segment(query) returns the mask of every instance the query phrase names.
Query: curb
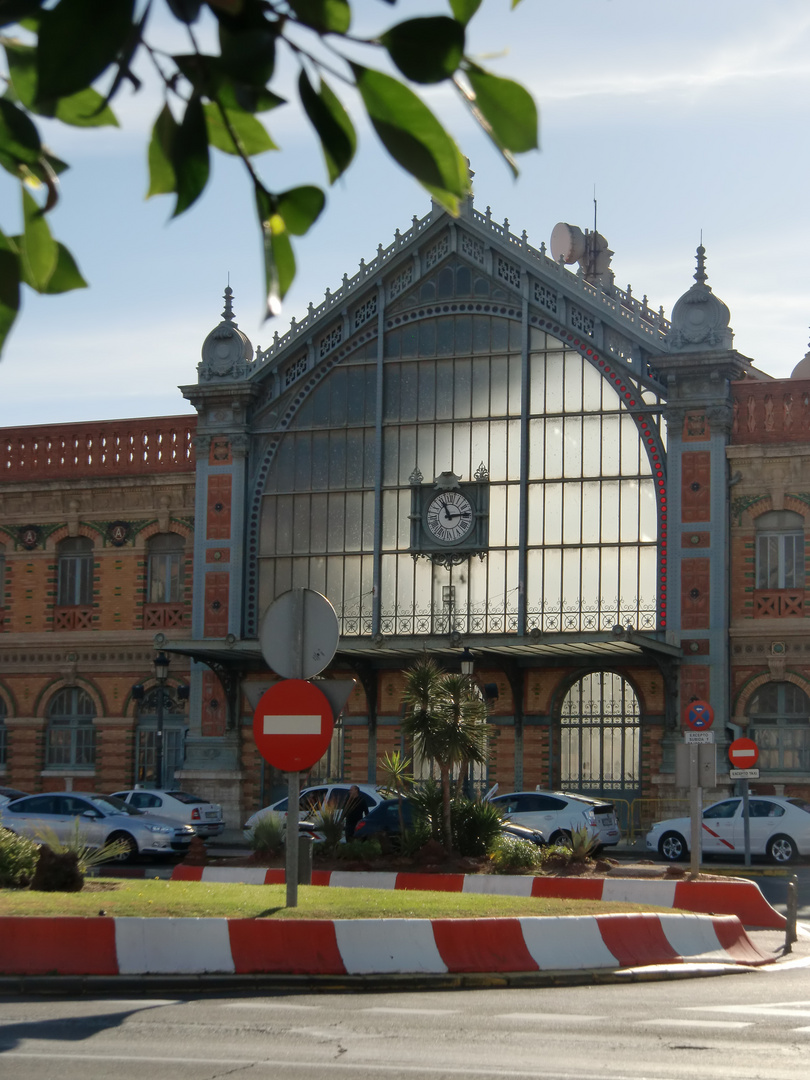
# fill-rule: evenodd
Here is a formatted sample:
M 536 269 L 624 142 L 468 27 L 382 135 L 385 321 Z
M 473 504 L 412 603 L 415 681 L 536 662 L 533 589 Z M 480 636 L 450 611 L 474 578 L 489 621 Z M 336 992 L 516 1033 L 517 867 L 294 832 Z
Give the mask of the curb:
M 672 913 L 445 920 L 406 919 L 370 920 L 276 920 L 201 918 L 48 918 L 0 917 L 0 940 L 4 941 L 0 974 L 6 976 L 314 976 L 479 975 L 488 977 L 523 972 L 604 971 L 660 965 L 699 964 L 752 967 L 772 962 L 749 938 L 737 917 Z
M 312 886 L 355 887 L 392 890 L 405 889 L 575 899 L 588 899 L 629 902 L 682 909 L 693 913 L 735 915 L 745 926 L 783 930 L 787 921 L 765 899 L 757 884 L 749 881 L 702 881 L 631 878 L 556 878 L 510 875 L 478 875 L 375 872 L 320 871 L 312 871 Z M 286 872 L 282 869 L 189 866 L 181 864 L 174 868 L 170 880 L 255 884 L 284 884 Z

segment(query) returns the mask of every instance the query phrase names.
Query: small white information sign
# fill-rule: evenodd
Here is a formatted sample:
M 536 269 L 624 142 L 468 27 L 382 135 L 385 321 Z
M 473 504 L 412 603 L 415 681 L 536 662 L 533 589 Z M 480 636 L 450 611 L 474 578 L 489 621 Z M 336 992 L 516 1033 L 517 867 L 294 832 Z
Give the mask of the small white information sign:
M 738 769 L 732 768 L 728 770 L 730 779 L 758 779 L 760 775 L 760 771 L 758 768 L 746 769 Z
M 689 730 L 684 732 L 684 740 L 686 744 L 703 744 L 714 743 L 716 734 L 712 731 Z

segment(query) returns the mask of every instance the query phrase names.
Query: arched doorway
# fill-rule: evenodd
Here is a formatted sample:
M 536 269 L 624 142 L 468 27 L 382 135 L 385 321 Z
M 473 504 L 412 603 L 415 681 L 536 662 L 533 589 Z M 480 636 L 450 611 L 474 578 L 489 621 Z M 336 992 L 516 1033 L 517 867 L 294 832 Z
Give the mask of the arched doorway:
M 615 672 L 599 671 L 587 674 L 572 685 L 563 701 L 560 719 L 560 781 L 564 789 L 607 798 L 616 803 L 620 821 L 625 826 L 629 818 L 630 803 L 640 795 L 641 734 L 639 701 L 629 682 Z

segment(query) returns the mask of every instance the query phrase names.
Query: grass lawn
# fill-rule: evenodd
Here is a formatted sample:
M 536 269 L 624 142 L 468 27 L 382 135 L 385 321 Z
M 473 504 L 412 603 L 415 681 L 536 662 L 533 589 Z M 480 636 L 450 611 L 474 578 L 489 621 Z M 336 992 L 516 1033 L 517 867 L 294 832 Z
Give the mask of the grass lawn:
M 131 881 L 97 878 L 88 883 L 93 891 L 77 893 L 51 893 L 22 890 L 0 890 L 0 916 L 95 916 L 102 912 L 107 916 L 269 918 L 304 919 L 411 918 L 446 918 L 585 915 L 674 910 L 629 903 L 400 890 L 390 891 L 373 889 L 299 886 L 297 908 L 286 909 L 286 886 L 144 880 Z

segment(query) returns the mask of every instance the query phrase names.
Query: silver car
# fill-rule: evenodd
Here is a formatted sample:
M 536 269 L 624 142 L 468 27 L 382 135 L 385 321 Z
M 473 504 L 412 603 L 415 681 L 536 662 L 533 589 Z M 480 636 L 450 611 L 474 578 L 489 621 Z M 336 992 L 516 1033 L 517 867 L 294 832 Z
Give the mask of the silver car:
M 569 842 L 573 831 L 584 828 L 589 838 L 602 847 L 616 846 L 621 837 L 613 803 L 566 792 L 555 792 L 536 790 L 499 795 L 489 799 L 501 812 L 507 820 L 539 830 L 547 837 L 550 844 Z
M 42 830 L 52 829 L 60 840 L 68 841 L 74 836 L 77 822 L 80 836 L 89 847 L 96 848 L 115 840 L 122 840 L 127 846 L 127 852 L 116 861 L 124 861 L 139 854 L 186 854 L 195 833 L 190 826 L 145 814 L 114 797 L 82 792 L 56 792 L 31 795 L 12 801 L 0 809 L 0 825 L 16 834 L 40 840 Z

